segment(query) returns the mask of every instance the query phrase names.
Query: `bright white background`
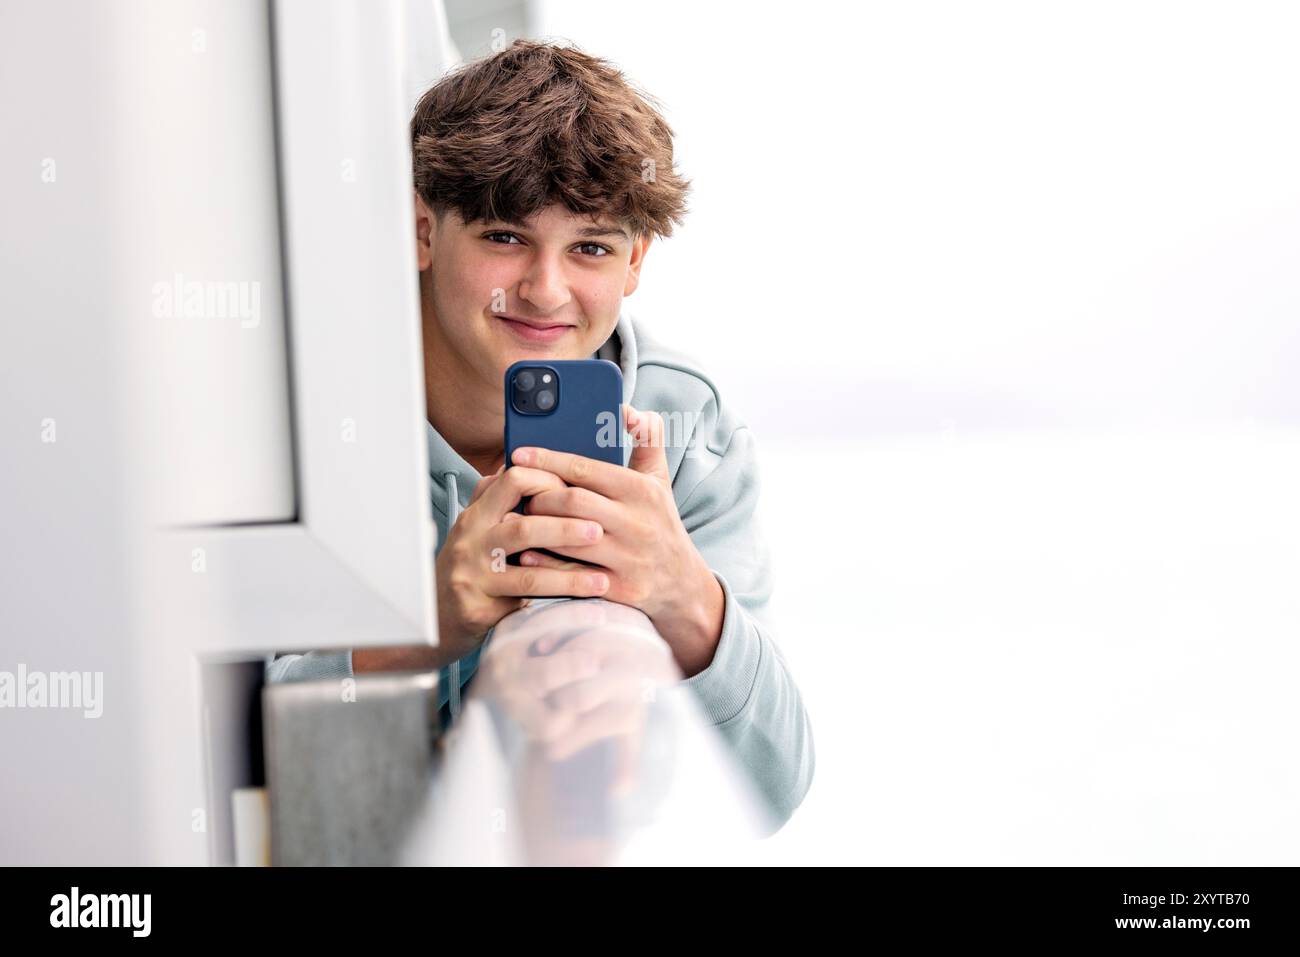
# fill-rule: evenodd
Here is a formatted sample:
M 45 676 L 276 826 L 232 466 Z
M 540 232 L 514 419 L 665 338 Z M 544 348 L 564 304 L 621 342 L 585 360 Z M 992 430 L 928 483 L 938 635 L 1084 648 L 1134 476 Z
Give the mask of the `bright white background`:
M 1296 628 L 1300 615 L 1300 389 L 1293 380 L 1300 353 L 1300 11 L 1285 3 L 612 4 L 582 1 L 537 4 L 531 33 L 565 38 L 614 61 L 662 102 L 695 189 L 687 227 L 654 251 L 632 306 L 674 343 L 700 357 L 756 432 L 763 452 L 765 525 L 777 555 L 779 642 L 803 690 L 814 726 L 818 771 L 806 803 L 767 849 L 771 861 L 890 863 L 1295 864 L 1300 853 Z

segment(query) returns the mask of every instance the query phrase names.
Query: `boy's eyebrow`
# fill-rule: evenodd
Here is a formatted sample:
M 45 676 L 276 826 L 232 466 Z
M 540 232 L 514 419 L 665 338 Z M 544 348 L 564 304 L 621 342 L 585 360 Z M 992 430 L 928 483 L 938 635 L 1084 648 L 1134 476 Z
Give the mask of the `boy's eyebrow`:
M 625 239 L 630 238 L 626 230 L 622 227 L 610 226 L 593 226 L 583 228 L 578 231 L 578 235 L 584 237 L 596 237 L 619 236 Z

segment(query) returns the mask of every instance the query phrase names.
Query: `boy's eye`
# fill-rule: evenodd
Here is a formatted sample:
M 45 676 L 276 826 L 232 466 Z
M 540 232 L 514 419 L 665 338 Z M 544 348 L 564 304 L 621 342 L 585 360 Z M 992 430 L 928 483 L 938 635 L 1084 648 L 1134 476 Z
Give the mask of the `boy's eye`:
M 609 254 L 608 248 L 596 243 L 584 243 L 577 247 L 579 251 L 586 255 L 600 256 Z
M 486 234 L 484 238 L 490 241 L 505 244 L 517 244 L 520 242 L 518 237 L 513 233 L 497 231 Z

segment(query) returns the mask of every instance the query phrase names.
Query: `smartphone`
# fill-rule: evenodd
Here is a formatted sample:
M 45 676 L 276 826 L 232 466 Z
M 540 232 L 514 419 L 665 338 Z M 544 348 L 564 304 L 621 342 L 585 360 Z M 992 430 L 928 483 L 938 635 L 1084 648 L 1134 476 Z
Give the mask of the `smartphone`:
M 522 447 L 539 447 L 583 456 L 621 466 L 624 462 L 623 424 L 621 412 L 623 382 L 620 367 L 607 359 L 540 361 L 522 360 L 512 364 L 505 373 L 505 421 L 504 444 L 506 468 L 512 467 L 513 450 Z M 518 565 L 516 553 L 507 558 L 509 564 Z M 526 499 L 514 510 L 523 513 Z

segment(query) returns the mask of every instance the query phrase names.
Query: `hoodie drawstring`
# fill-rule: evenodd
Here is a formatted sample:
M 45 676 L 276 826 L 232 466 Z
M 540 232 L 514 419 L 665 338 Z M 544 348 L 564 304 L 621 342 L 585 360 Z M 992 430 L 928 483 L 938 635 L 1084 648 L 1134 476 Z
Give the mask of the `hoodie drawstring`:
M 446 471 L 442 474 L 446 484 L 447 498 L 448 533 L 458 518 L 460 511 L 457 476 L 456 471 Z M 460 660 L 453 660 L 448 667 L 449 686 L 448 693 L 448 703 L 452 722 L 456 721 L 460 712 Z

